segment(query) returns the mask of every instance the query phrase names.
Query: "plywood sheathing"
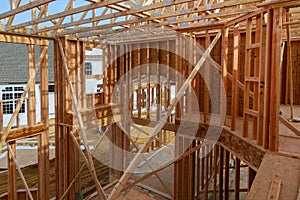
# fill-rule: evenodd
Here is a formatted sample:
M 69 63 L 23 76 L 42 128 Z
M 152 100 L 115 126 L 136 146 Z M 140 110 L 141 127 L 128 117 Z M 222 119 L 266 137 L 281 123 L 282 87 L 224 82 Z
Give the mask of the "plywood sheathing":
M 284 200 L 297 199 L 299 189 L 300 181 L 299 176 L 300 178 L 300 160 L 298 159 L 287 157 L 269 153 L 267 153 L 264 158 L 259 169 L 250 191 L 247 198 L 249 200 L 254 200 L 258 199 L 263 200 L 267 200 L 273 178 L 274 176 L 278 177 L 281 181 L 281 187 L 278 200 Z

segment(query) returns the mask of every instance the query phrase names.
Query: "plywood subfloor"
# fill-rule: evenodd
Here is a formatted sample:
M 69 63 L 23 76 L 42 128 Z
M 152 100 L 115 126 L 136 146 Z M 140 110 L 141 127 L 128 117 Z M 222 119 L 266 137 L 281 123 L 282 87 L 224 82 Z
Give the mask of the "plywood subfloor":
M 117 198 L 117 200 L 154 200 L 154 199 L 145 194 L 144 194 L 137 190 L 132 189 L 132 191 L 131 189 L 128 193 Z
M 281 181 L 281 188 L 279 196 L 279 200 L 288 200 L 297 199 L 299 190 L 300 180 L 300 160 L 294 158 L 273 154 L 267 153 L 264 158 L 259 169 L 253 184 L 249 193 L 246 200 L 267 200 L 273 178 L 273 177 L 277 176 Z

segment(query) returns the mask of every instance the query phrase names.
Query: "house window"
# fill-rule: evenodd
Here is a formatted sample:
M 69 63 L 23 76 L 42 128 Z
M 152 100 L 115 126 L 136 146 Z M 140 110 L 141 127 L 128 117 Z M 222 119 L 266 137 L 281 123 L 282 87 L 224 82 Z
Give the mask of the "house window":
M 22 87 L 14 87 L 14 92 L 12 87 L 7 87 L 3 90 L 2 91 L 3 109 L 3 114 L 13 114 L 20 98 L 21 98 L 24 88 Z M 19 113 L 25 113 L 25 102 L 23 102 L 21 107 Z M 10 100 L 12 101 L 9 101 Z
M 53 92 L 51 93 L 55 92 L 55 89 L 54 85 L 48 85 L 48 92 Z
M 4 102 L 3 105 L 3 114 L 13 114 L 14 110 L 13 112 L 13 101 L 8 101 L 10 102 Z
M 5 93 L 3 94 L 2 95 L 2 100 L 4 100 L 3 105 L 3 114 L 12 114 L 13 112 L 13 101 L 9 101 L 7 100 L 12 100 L 13 98 L 13 94 L 11 93 Z
M 13 88 L 11 87 L 7 87 L 3 90 L 2 91 L 2 92 L 13 91 Z
M 90 62 L 86 62 L 85 65 L 85 75 L 92 75 L 92 64 Z
M 15 93 L 14 96 L 15 101 L 16 99 L 15 104 L 15 109 L 19 101 L 17 100 L 21 98 L 22 94 L 23 93 Z M 25 113 L 25 103 L 23 102 L 21 107 L 19 113 Z
M 22 87 L 14 87 L 14 91 L 24 91 L 24 88 Z

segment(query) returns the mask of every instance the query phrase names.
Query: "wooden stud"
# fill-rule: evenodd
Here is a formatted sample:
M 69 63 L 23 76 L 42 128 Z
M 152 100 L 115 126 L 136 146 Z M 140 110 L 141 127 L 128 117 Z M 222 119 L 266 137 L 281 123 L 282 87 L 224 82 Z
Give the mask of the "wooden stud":
M 237 26 L 235 26 L 234 31 L 234 41 L 233 60 L 232 79 L 232 93 L 231 112 L 231 130 L 234 131 L 236 130 L 236 118 L 238 107 L 238 90 L 237 83 L 239 70 L 238 63 L 239 65 L 239 60 L 240 50 L 239 52 L 240 44 L 240 36 L 239 31 Z
M 177 59 L 174 61 L 176 61 L 175 66 L 176 64 L 176 92 L 178 92 L 180 87 L 181 87 L 182 81 L 180 77 L 181 76 L 182 76 L 181 72 L 182 58 L 182 36 L 178 33 L 177 32 L 176 41 L 176 53 Z M 182 112 L 182 108 L 183 104 L 182 103 L 178 103 L 176 106 L 176 111 L 175 122 L 176 124 L 176 119 L 179 119 L 183 113 Z M 181 102 L 183 101 L 178 101 Z
M 224 180 L 223 182 L 224 178 L 224 149 L 221 145 L 220 148 L 220 157 L 219 172 L 219 200 L 223 200 L 223 186 Z
M 246 48 L 245 59 L 245 80 L 244 99 L 244 106 L 243 125 L 243 131 L 242 135 L 247 138 L 248 137 L 249 127 L 248 129 L 249 119 L 249 115 L 244 111 L 247 109 L 249 109 L 250 104 L 249 100 L 250 88 L 251 85 L 249 84 L 252 82 L 247 81 L 246 78 L 251 76 L 251 50 L 253 49 Z M 246 47 L 249 45 L 251 45 L 252 29 L 252 18 L 248 18 L 246 21 Z
M 44 57 L 43 61 L 41 65 L 40 75 L 41 91 L 41 120 L 43 121 L 44 125 L 45 128 L 43 133 L 42 134 L 38 136 L 38 152 L 39 150 L 38 156 L 39 160 L 38 164 L 39 176 L 39 189 L 38 191 L 39 199 L 49 199 L 50 197 L 50 178 L 49 171 L 50 173 L 49 164 L 49 115 L 48 88 L 48 47 L 46 46 L 40 46 L 41 53 L 43 52 L 45 47 L 45 49 L 46 53 Z
M 77 99 L 76 99 L 73 87 L 71 81 L 69 73 L 68 67 L 61 40 L 58 40 L 59 47 L 60 49 L 60 53 L 62 57 L 63 61 L 63 64 L 65 71 L 67 79 L 68 85 L 71 91 L 72 101 L 73 102 L 76 115 L 79 125 L 79 129 L 81 136 L 81 138 L 85 147 L 86 153 L 87 151 L 87 156 L 89 164 L 89 169 L 92 175 L 95 182 L 97 191 L 100 199 L 105 199 L 105 194 L 97 178 L 97 176 L 95 172 L 95 169 L 91 155 L 91 153 L 89 149 L 87 144 L 87 140 L 85 135 L 83 131 L 83 123 L 81 115 L 78 109 Z
M 150 100 L 151 93 L 150 82 L 151 84 L 150 69 L 150 63 L 149 65 L 150 59 L 150 50 L 149 43 L 147 43 L 147 47 L 146 48 L 147 52 L 147 56 L 146 60 L 147 64 L 147 93 L 146 91 L 147 95 L 147 106 L 146 104 L 147 110 L 147 119 L 150 119 L 151 113 L 151 98 Z
M 200 68 L 204 63 L 211 51 L 214 46 L 217 42 L 221 35 L 220 30 L 211 44 L 204 53 L 202 57 L 195 67 L 178 92 L 175 97 L 172 101 L 166 113 L 160 120 L 158 124 L 157 124 L 149 135 L 149 137 L 132 161 L 112 191 L 108 197 L 108 199 L 112 199 L 116 198 L 123 189 L 125 184 L 128 180 L 130 178 L 131 174 L 130 172 L 134 169 L 141 158 L 141 157 L 151 144 L 153 140 L 156 136 L 157 134 L 162 128 L 167 119 L 170 115 L 173 109 L 178 102 L 178 101 L 182 96 L 187 88 L 189 83 L 195 76 Z
M 254 53 L 255 53 L 254 66 L 254 77 L 259 79 L 260 77 L 259 72 L 261 67 L 260 64 L 261 56 L 260 58 L 261 46 L 261 42 L 262 44 L 261 37 L 262 18 L 261 14 L 256 16 L 256 21 L 255 40 L 255 44 L 259 44 L 260 46 L 259 48 L 255 48 Z M 257 82 L 253 82 L 253 94 L 254 92 L 253 101 L 253 110 L 259 112 L 259 95 L 260 87 L 260 83 L 259 81 Z M 260 121 L 258 121 L 258 116 L 253 118 L 253 124 L 252 133 L 253 131 L 252 138 L 255 140 L 257 140 L 258 136 L 258 129 Z
M 240 198 L 240 159 L 236 157 L 235 162 L 235 200 L 239 200 Z
M 289 88 L 286 88 L 286 93 L 289 93 L 290 107 L 291 119 L 293 119 L 294 115 L 294 111 L 293 107 L 294 101 L 293 95 L 294 97 L 293 90 L 293 66 L 292 57 L 291 38 L 291 34 L 290 25 L 288 25 L 286 26 L 287 38 L 287 68 L 286 79 L 288 83 Z M 286 14 L 286 21 L 289 22 L 290 20 L 290 13 Z M 287 101 L 286 102 L 287 104 Z
M 222 31 L 222 61 L 221 66 L 222 64 L 222 69 L 221 71 L 224 88 L 224 90 L 225 94 L 222 93 L 221 96 L 221 98 L 225 97 L 225 99 L 221 100 L 221 112 L 220 110 L 221 116 L 223 113 L 226 117 L 226 106 L 227 98 L 226 100 L 227 82 L 227 74 L 228 56 L 228 36 L 229 28 L 224 28 Z M 226 125 L 226 120 L 225 118 L 224 125 Z M 223 92 L 222 89 L 221 91 Z
M 204 78 L 205 82 L 204 91 L 204 123 L 208 123 L 209 117 L 208 119 L 208 115 L 210 111 L 210 99 L 209 88 L 211 87 L 210 84 L 210 78 L 211 74 L 210 65 L 207 61 L 204 67 Z M 206 30 L 205 41 L 205 48 L 208 48 L 210 44 L 210 37 L 208 31 L 209 30 Z
M 225 175 L 224 190 L 224 199 L 227 200 L 229 199 L 229 177 L 230 179 L 229 175 L 230 176 L 229 172 L 230 160 L 230 152 L 227 150 L 225 150 Z
M 281 29 L 282 23 L 281 19 L 282 17 L 282 9 L 278 8 L 277 8 L 272 11 L 273 13 L 272 26 L 273 24 L 272 31 L 272 46 L 271 51 L 272 49 L 271 57 L 272 55 L 271 66 L 271 78 L 270 105 L 269 103 L 270 109 L 270 125 L 269 123 L 270 129 L 270 136 L 269 147 L 271 151 L 277 151 L 278 149 L 278 141 L 279 123 L 280 89 L 280 80 L 281 76 L 280 63 L 281 55 L 280 57 L 281 51 L 281 33 L 277 29 Z
M 35 88 L 35 76 L 29 86 L 28 96 L 27 107 L 27 115 L 28 125 L 31 126 L 35 124 L 36 124 L 36 105 Z M 28 51 L 28 70 L 29 78 L 31 75 L 32 77 L 35 72 L 35 56 L 34 45 L 27 45 Z M 42 62 L 41 64 L 43 64 Z
M 141 118 L 141 108 L 142 94 L 141 89 L 142 91 L 141 86 L 141 53 L 140 44 L 138 44 L 137 47 L 137 66 L 134 67 L 137 67 L 138 74 L 137 75 L 138 82 L 137 97 L 137 104 L 138 118 Z
M 19 175 L 21 178 L 22 182 L 26 189 L 26 191 L 28 195 L 30 200 L 33 200 L 33 197 L 27 184 L 23 174 L 19 165 L 17 161 L 15 156 L 16 154 L 16 150 L 15 148 L 16 146 L 12 148 L 10 145 L 11 144 L 6 143 L 8 148 L 7 147 L 10 157 L 9 155 L 9 159 L 11 162 L 12 160 L 14 164 L 12 165 L 10 165 L 10 167 L 14 166 L 15 168 L 13 169 L 14 173 L 14 174 L 9 174 L 8 172 L 8 175 L 12 175 L 13 177 L 11 178 L 15 179 L 15 171 L 17 167 L 18 173 L 19 171 Z M 13 195 L 11 197 L 17 197 L 16 184 L 15 182 L 10 182 L 15 184 L 13 185 L 15 191 Z M 8 199 L 10 199 L 10 196 L 8 194 Z
M 8 161 L 8 200 L 13 200 L 17 199 L 17 193 L 16 176 L 16 165 L 13 159 L 13 158 L 16 154 L 16 142 L 14 141 L 9 143 L 8 144 L 8 149 L 10 149 L 12 150 L 8 152 L 8 157 L 7 155 Z
M 205 163 L 205 168 L 203 169 L 205 172 L 205 177 L 203 178 L 205 178 L 204 182 L 205 180 L 205 186 L 204 199 L 208 199 L 208 195 L 209 181 L 210 177 L 209 176 L 209 151 L 208 144 L 207 145 L 206 144 L 204 149 L 205 155 L 205 159 L 204 157 Z
M 264 105 L 265 85 L 265 71 L 266 55 L 265 57 L 266 49 L 266 24 L 265 26 L 262 22 L 261 33 L 261 43 L 260 60 L 259 79 L 260 79 L 259 88 L 260 92 L 259 93 L 259 103 L 258 108 L 259 106 L 258 115 L 258 122 L 259 120 L 258 129 L 258 136 L 257 141 L 258 145 L 263 145 L 264 135 L 264 109 L 265 103 Z
M 213 173 L 214 171 L 213 177 L 214 175 L 213 180 L 214 180 L 213 183 L 213 198 L 216 200 L 217 200 L 217 183 L 218 171 L 217 167 L 219 163 L 218 164 L 219 154 L 219 145 L 214 145 L 213 152 L 213 164 L 214 168 L 213 171 L 214 169 Z

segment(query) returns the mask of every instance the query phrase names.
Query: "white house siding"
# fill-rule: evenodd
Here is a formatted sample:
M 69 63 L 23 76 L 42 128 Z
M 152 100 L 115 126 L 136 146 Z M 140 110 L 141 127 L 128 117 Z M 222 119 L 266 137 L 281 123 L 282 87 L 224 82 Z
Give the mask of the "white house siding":
M 40 90 L 40 84 L 36 84 L 35 86 L 36 98 L 36 121 L 39 122 L 41 121 L 41 109 Z M 55 118 L 55 114 L 54 97 L 54 92 L 49 92 L 49 117 L 51 118 Z M 2 101 L 2 94 L 4 93 L 3 90 L 5 90 L 6 87 L 23 87 L 25 90 L 26 84 L 9 84 L 7 85 L 0 85 L 0 98 Z M 26 125 L 27 123 L 27 103 L 25 100 L 25 113 L 21 113 L 19 114 L 20 118 L 20 125 Z M 8 123 L 10 119 L 13 114 L 3 114 L 3 126 L 7 126 Z M 16 121 L 15 121 L 13 126 L 16 126 Z
M 103 67 L 102 54 L 102 50 L 100 49 L 94 49 L 91 51 L 86 51 L 85 54 L 86 54 L 85 63 L 90 62 L 92 66 L 92 75 L 96 75 L 103 74 Z M 86 81 L 86 93 L 93 93 L 97 92 L 97 84 L 102 84 L 102 80 L 99 80 L 91 78 L 87 78 Z

